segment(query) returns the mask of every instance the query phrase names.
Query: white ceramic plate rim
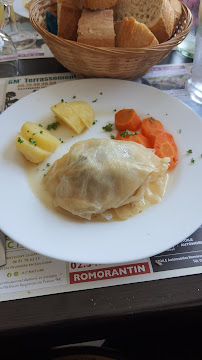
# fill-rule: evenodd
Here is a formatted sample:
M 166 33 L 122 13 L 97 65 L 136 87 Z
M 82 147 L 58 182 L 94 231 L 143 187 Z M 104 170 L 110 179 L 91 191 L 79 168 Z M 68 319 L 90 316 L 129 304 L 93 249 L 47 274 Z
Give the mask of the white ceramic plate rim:
M 158 90 L 148 86 L 129 81 L 106 79 L 86 79 L 65 82 L 46 88 L 27 96 L 14 104 L 0 116 L 2 139 L 0 145 L 0 166 L 1 170 L 0 185 L 0 196 L 1 200 L 0 215 L 0 229 L 10 237 L 27 248 L 50 257 L 62 260 L 75 262 L 108 264 L 134 261 L 155 255 L 179 243 L 195 231 L 202 224 L 202 193 L 201 189 L 202 179 L 202 146 L 200 142 L 202 130 L 202 121 L 192 110 L 176 99 Z M 110 138 L 110 134 L 103 132 L 101 126 L 114 118 L 114 109 L 118 110 L 127 107 L 134 107 L 142 119 L 148 113 L 163 122 L 167 130 L 173 134 L 179 149 L 179 163 L 172 175 L 171 185 L 161 203 L 153 206 L 136 216 L 126 221 L 99 223 L 85 221 L 80 223 L 71 222 L 68 218 L 62 218 L 58 217 L 41 203 L 32 192 L 22 169 L 16 164 L 6 160 L 5 156 L 22 156 L 16 153 L 14 142 L 15 134 L 26 120 L 39 122 L 39 113 L 42 117 L 50 113 L 50 106 L 64 98 L 66 102 L 71 100 L 75 94 L 78 100 L 91 102 L 98 97 L 98 101 L 92 104 L 96 114 L 106 108 L 106 113 L 96 125 L 82 135 L 69 140 L 69 145 L 82 139 L 93 137 L 106 137 Z M 193 149 L 193 154 L 189 155 L 186 153 L 189 148 Z M 191 157 L 195 158 L 195 164 L 191 163 Z

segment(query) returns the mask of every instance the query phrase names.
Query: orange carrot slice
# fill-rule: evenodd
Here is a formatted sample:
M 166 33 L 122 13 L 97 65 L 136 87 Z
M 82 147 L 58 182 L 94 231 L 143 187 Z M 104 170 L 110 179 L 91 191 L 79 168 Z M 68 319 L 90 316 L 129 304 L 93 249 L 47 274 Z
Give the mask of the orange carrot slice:
M 132 132 L 128 130 L 125 131 L 117 133 L 116 140 L 120 140 L 131 141 L 138 143 L 148 148 L 151 148 L 151 144 L 148 138 L 147 138 L 140 133 L 134 132 Z
M 142 122 L 141 132 L 144 136 L 149 138 L 152 132 L 160 131 L 164 131 L 164 127 L 162 123 L 158 120 L 154 119 L 153 117 L 150 117 L 143 119 Z
M 158 130 L 151 132 L 148 136 L 149 141 L 150 139 L 151 147 L 154 148 L 154 143 L 157 135 L 162 132 L 161 130 Z
M 173 169 L 176 165 L 178 161 L 178 150 L 176 144 L 172 135 L 166 132 L 162 132 L 164 131 L 160 132 L 156 135 L 154 143 L 155 154 L 161 158 L 168 157 L 170 157 L 169 169 Z
M 118 111 L 115 115 L 115 123 L 117 130 L 121 131 L 125 131 L 127 129 L 131 131 L 135 131 L 139 129 L 141 126 L 141 121 L 139 117 L 136 113 L 134 109 L 125 109 Z

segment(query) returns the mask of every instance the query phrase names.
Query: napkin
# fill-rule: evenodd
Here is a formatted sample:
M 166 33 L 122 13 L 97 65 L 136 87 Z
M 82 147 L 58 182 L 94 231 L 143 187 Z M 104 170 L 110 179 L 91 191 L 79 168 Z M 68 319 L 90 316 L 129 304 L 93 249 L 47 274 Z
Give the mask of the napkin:
M 51 33 L 55 35 L 57 35 L 57 19 L 54 15 L 47 11 L 46 14 L 46 18 L 47 30 Z

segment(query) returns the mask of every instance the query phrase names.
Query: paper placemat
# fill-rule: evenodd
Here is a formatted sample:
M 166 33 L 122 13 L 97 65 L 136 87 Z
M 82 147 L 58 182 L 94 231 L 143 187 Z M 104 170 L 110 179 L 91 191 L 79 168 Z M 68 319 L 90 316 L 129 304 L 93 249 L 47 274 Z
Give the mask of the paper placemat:
M 0 301 L 4 301 L 31 297 L 66 292 L 118 285 L 196 274 L 202 272 L 202 225 L 195 233 L 181 243 L 170 249 L 153 257 L 140 260 L 134 262 L 110 265 L 67 263 L 63 261 L 59 261 L 36 253 L 23 247 L 14 241 L 6 237 L 7 263 L 5 266 L 0 268 Z M 185 88 L 185 83 L 191 72 L 191 64 L 185 64 L 181 65 L 163 65 L 153 67 L 150 72 L 136 81 L 151 86 L 158 88 L 178 98 L 189 106 L 202 117 L 202 108 L 191 100 Z M 2 111 L 23 97 L 41 88 L 64 81 L 75 79 L 76 75 L 68 73 L 39 75 L 5 79 L 0 79 L 0 110 Z

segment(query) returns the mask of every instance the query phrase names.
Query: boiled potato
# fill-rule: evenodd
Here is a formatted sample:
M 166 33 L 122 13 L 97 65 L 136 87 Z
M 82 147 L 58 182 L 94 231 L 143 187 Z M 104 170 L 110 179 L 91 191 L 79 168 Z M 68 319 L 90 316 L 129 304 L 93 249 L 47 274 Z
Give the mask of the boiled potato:
M 24 137 L 23 137 L 21 133 L 18 133 L 16 139 L 16 147 L 24 156 L 30 162 L 38 164 L 39 163 L 46 159 L 51 153 L 37 146 L 37 143 L 31 142 Z
M 38 147 L 45 150 L 49 152 L 53 152 L 58 146 L 60 144 L 60 140 L 58 139 L 54 136 L 47 130 L 40 125 L 32 122 L 26 121 L 28 122 L 24 123 L 21 129 L 21 134 L 27 141 L 31 138 L 33 138 L 36 142 Z
M 80 134 L 82 130 L 86 127 L 89 128 L 92 124 L 94 120 L 95 116 L 93 108 L 86 102 L 82 101 L 73 101 L 75 102 L 64 103 L 66 102 L 61 102 L 51 107 L 51 109 L 56 116 L 57 117 L 61 120 L 63 121 L 70 127 L 78 134 Z
M 83 121 L 87 128 L 90 128 L 95 118 L 95 114 L 93 108 L 87 102 L 81 101 L 76 101 L 72 102 L 69 102 L 68 104 L 81 119 Z
M 78 134 L 80 134 L 83 129 L 85 128 L 85 124 L 84 123 L 80 118 L 72 109 L 68 104 L 69 103 L 63 103 L 61 102 L 51 107 L 51 109 L 56 116 L 58 118 L 64 122 Z

